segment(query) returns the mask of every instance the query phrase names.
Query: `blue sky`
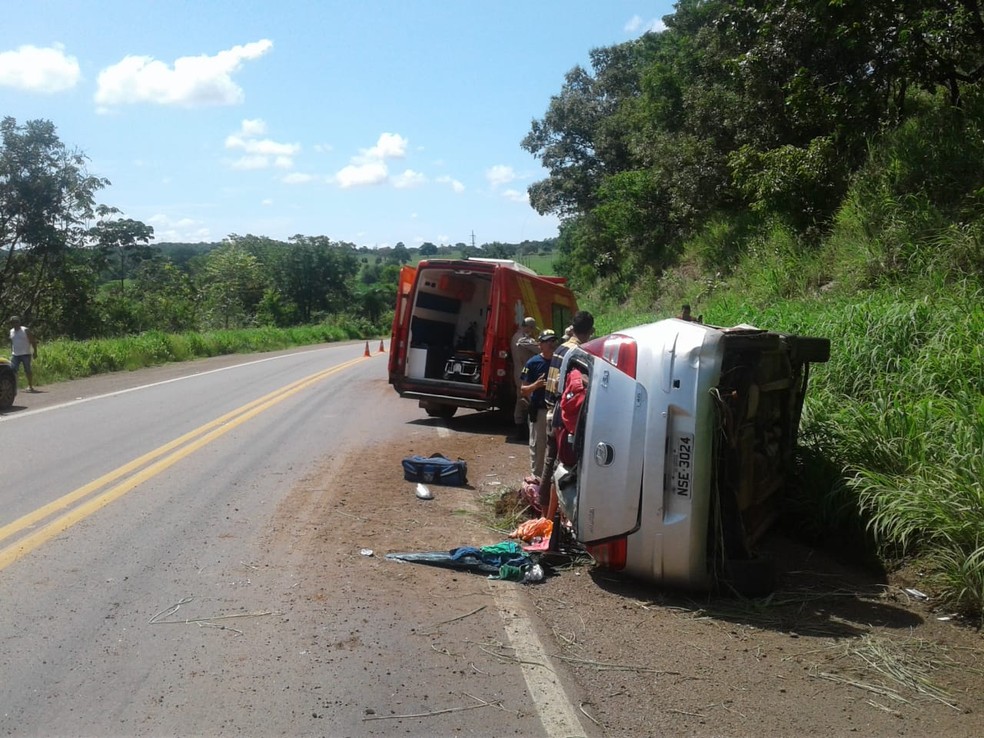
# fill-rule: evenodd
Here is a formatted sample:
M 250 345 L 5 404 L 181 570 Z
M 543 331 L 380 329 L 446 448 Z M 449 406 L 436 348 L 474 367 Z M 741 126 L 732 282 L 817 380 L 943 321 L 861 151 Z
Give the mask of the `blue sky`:
M 588 51 L 639 37 L 672 11 L 671 0 L 502 0 L 498 2 L 438 0 L 281 0 L 277 2 L 102 0 L 4 0 L 0 25 L 0 114 L 21 122 L 42 118 L 53 122 L 63 143 L 88 155 L 90 173 L 112 181 L 97 199 L 154 227 L 157 241 L 218 241 L 235 232 L 284 239 L 295 234 L 326 236 L 368 247 L 444 243 L 537 240 L 557 235 L 557 219 L 539 216 L 528 204 L 526 188 L 546 173 L 520 145 L 533 119 L 541 118 L 572 66 L 589 66 Z

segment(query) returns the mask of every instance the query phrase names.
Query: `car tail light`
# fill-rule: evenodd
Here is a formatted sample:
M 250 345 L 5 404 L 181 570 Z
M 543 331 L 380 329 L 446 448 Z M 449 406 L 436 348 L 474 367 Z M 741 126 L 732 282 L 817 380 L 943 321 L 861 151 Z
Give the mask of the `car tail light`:
M 622 537 L 599 544 L 590 544 L 586 546 L 589 553 L 594 558 L 598 565 L 611 570 L 621 570 L 625 568 L 627 559 L 627 537 Z
M 636 375 L 638 351 L 636 341 L 628 336 L 617 334 L 611 334 L 606 336 L 594 339 L 582 345 L 582 349 L 602 359 L 634 379 Z

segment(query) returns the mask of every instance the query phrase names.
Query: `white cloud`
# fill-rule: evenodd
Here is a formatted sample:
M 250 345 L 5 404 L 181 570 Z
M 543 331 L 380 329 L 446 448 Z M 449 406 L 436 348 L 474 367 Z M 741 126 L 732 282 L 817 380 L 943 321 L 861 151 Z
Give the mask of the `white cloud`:
M 447 175 L 439 176 L 436 181 L 442 184 L 449 184 L 455 193 L 460 193 L 464 191 L 465 187 L 463 183 Z
M 232 105 L 241 103 L 244 99 L 244 92 L 232 79 L 232 74 L 238 71 L 244 62 L 259 58 L 273 47 L 272 41 L 264 39 L 259 41 L 237 46 L 210 56 L 183 57 L 176 59 L 172 68 L 162 61 L 145 56 L 128 56 L 116 64 L 102 70 L 98 77 L 95 100 L 100 106 L 107 107 L 126 104 L 147 103 L 185 107 Z
M 633 35 L 638 34 L 640 35 L 647 32 L 661 32 L 667 29 L 661 18 L 656 18 L 646 21 L 640 15 L 634 15 L 625 25 L 624 30 L 628 33 Z
M 509 183 L 518 177 L 512 167 L 504 165 L 495 165 L 487 170 L 485 174 L 487 181 L 494 187 Z
M 163 214 L 156 214 L 143 221 L 154 227 L 155 242 L 178 242 L 183 243 L 203 242 L 214 241 L 210 229 L 201 222 L 191 218 L 182 218 L 174 220 Z
M 75 57 L 66 55 L 63 47 L 57 44 L 50 47 L 41 48 L 30 45 L 22 45 L 17 50 L 0 52 L 0 86 L 11 87 L 22 90 L 45 93 L 53 93 L 70 89 L 75 86 L 81 77 L 80 67 Z
M 528 192 L 511 189 L 507 189 L 502 192 L 502 197 L 513 202 L 524 204 L 529 204 Z
M 263 135 L 267 133 L 267 123 L 261 119 L 243 119 L 240 124 L 240 136 L 252 138 Z
M 362 156 L 360 157 L 363 161 L 380 160 L 395 158 L 404 158 L 408 142 L 407 140 L 398 134 L 388 133 L 384 132 L 379 137 L 375 146 L 369 149 L 362 150 Z
M 352 164 L 345 167 L 335 175 L 334 180 L 344 190 L 352 187 L 381 184 L 388 178 L 388 170 L 384 162 L 379 161 L 360 164 Z
M 233 169 L 242 170 L 259 170 L 269 168 L 270 162 L 268 157 L 257 155 L 248 155 L 233 161 L 231 165 Z
M 373 147 L 360 150 L 359 154 L 351 158 L 351 163 L 336 173 L 330 180 L 343 188 L 381 184 L 390 177 L 386 159 L 404 158 L 408 141 L 398 134 L 383 132 Z M 419 184 L 424 176 L 407 169 L 403 174 L 393 179 L 393 184 L 397 187 L 406 187 Z
M 306 184 L 318 178 L 315 175 L 297 172 L 293 172 L 286 175 L 281 178 L 281 182 L 288 184 Z
M 273 205 L 274 201 L 270 198 L 266 198 L 261 201 L 261 205 L 262 205 L 266 207 Z
M 393 184 L 396 188 L 401 189 L 416 187 L 426 183 L 427 177 L 421 173 L 408 169 L 393 178 Z
M 228 136 L 225 141 L 225 149 L 242 151 L 244 155 L 232 164 L 235 169 L 264 169 L 272 166 L 281 169 L 290 169 L 293 165 L 293 157 L 302 150 L 299 144 L 278 142 L 268 138 L 256 138 L 268 131 L 264 121 L 260 119 L 246 119 L 241 122 L 239 131 Z

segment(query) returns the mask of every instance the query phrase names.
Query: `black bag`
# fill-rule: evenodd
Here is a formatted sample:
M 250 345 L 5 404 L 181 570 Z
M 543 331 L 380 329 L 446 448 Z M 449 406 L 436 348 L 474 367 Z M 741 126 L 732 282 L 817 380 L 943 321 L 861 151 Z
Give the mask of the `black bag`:
M 407 481 L 441 485 L 460 486 L 467 484 L 467 463 L 461 459 L 453 461 L 437 453 L 427 457 L 416 455 L 403 458 L 404 477 Z

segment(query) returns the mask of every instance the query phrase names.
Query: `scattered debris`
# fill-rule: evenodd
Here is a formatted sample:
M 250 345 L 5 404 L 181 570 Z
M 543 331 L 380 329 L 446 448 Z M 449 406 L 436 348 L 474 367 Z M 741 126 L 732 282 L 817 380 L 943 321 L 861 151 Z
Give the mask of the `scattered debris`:
M 541 581 L 537 579 L 526 579 L 527 572 L 537 563 L 516 541 L 504 541 L 500 543 L 480 547 L 464 546 L 446 551 L 399 553 L 386 554 L 387 559 L 424 564 L 452 569 L 467 570 L 488 574 L 490 579 L 503 579 L 511 581 Z
M 374 552 L 373 549 L 368 548 L 364 548 L 360 550 L 360 554 L 363 556 L 370 557 L 374 556 Z
M 541 517 L 527 520 L 519 525 L 509 534 L 509 538 L 515 538 L 527 542 L 534 542 L 538 540 L 546 540 L 551 537 L 553 530 L 553 520 Z
M 499 709 L 505 709 L 500 701 L 487 701 L 466 693 L 461 693 L 478 702 L 480 704 L 457 707 L 443 709 L 420 713 L 416 713 L 389 715 L 385 716 L 375 715 L 373 711 L 367 710 L 368 716 L 362 718 L 363 721 L 396 719 L 421 718 L 487 707 L 495 707 Z
M 417 483 L 416 488 L 416 495 L 418 499 L 425 500 L 429 500 L 433 499 L 434 495 L 428 487 L 422 483 Z
M 418 633 L 420 635 L 434 635 L 440 626 L 461 620 L 476 614 L 486 609 L 486 605 L 483 605 L 465 614 L 441 621 L 435 624 L 430 631 Z
M 238 613 L 225 615 L 216 615 L 208 617 L 186 619 L 182 620 L 164 620 L 175 613 L 184 605 L 192 602 L 194 598 L 189 596 L 184 598 L 177 603 L 157 613 L 149 620 L 149 624 L 155 625 L 166 624 L 196 624 L 200 627 L 213 627 L 223 630 L 229 630 L 243 636 L 243 632 L 237 629 L 215 623 L 216 620 L 224 620 L 237 618 L 256 617 L 266 616 L 275 614 L 274 611 L 265 611 Z

